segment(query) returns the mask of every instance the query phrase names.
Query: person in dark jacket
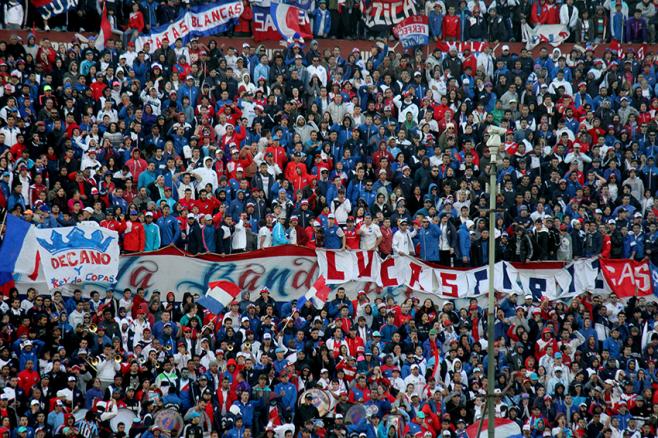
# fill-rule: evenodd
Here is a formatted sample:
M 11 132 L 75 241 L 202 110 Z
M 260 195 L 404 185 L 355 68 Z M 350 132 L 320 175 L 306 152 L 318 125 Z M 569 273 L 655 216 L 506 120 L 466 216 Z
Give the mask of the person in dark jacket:
M 187 233 L 185 239 L 187 252 L 191 254 L 196 254 L 204 251 L 203 242 L 202 231 L 193 213 L 189 213 L 187 217 L 188 223 Z
M 615 259 L 619 259 L 623 258 L 623 254 L 624 238 L 620 230 L 616 226 L 614 220 L 610 220 L 612 221 L 608 221 L 608 226 L 611 231 L 610 235 L 611 241 L 611 246 L 610 257 Z
M 572 223 L 573 228 L 571 232 L 573 252 L 573 259 L 583 257 L 584 251 L 585 233 L 582 229 L 582 225 L 580 221 L 574 220 Z
M 510 261 L 525 262 L 529 262 L 533 256 L 533 246 L 531 240 L 522 226 L 517 226 L 515 229 L 514 235 L 510 237 L 510 241 L 507 248 L 508 252 L 508 258 Z

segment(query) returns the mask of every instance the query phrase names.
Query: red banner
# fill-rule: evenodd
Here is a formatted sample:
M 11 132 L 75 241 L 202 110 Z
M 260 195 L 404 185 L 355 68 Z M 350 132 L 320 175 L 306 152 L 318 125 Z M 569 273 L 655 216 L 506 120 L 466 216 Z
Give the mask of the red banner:
M 621 298 L 637 296 L 647 296 L 653 293 L 651 281 L 651 271 L 648 262 L 644 261 L 639 262 L 634 260 L 604 259 L 599 260 L 602 273 L 612 292 Z

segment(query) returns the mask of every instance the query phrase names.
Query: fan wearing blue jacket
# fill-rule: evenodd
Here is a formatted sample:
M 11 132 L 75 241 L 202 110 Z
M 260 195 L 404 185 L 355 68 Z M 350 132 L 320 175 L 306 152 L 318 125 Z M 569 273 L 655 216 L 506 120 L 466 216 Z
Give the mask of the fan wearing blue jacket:
M 321 0 L 319 4 L 319 8 L 313 12 L 313 21 L 312 30 L 315 37 L 323 38 L 327 37 L 331 29 L 331 16 L 330 12 L 327 8 L 327 4 L 325 0 Z
M 424 217 L 422 220 L 420 229 L 418 231 L 417 238 L 420 245 L 420 258 L 426 261 L 435 262 L 439 262 L 439 242 L 441 231 L 438 225 L 430 222 L 429 217 Z

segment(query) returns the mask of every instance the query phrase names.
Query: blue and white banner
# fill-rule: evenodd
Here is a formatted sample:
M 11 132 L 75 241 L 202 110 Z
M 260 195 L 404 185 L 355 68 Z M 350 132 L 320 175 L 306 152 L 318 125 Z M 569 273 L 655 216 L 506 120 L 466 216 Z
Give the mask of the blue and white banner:
M 67 11 L 76 9 L 78 4 L 78 0 L 32 0 L 31 2 L 32 6 L 36 8 L 39 14 L 44 20 L 48 20 L 50 18 L 67 12 Z
M 76 226 L 51 229 L 35 229 L 37 249 L 45 279 L 50 289 L 55 289 L 66 285 L 90 282 L 112 284 L 116 283 L 119 266 L 119 237 L 117 232 L 103 228 L 94 222 L 83 222 Z
M 171 43 L 181 37 L 184 45 L 193 37 L 211 36 L 226 31 L 234 25 L 244 10 L 242 2 L 238 0 L 223 0 L 212 4 L 193 7 L 171 23 L 154 29 L 149 35 L 140 35 L 135 42 L 136 51 L 144 50 L 145 46 L 149 45 L 148 49 L 151 53 L 160 48 L 165 38 Z
M 393 28 L 393 33 L 399 40 L 404 48 L 407 49 L 427 45 L 429 42 L 429 22 L 428 16 L 409 16 Z

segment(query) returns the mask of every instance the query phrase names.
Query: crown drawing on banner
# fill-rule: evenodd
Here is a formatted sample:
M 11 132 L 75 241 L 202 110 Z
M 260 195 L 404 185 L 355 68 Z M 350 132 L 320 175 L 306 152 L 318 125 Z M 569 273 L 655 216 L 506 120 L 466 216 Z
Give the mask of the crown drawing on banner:
M 91 233 L 91 237 L 87 238 L 83 230 L 75 226 L 68 234 L 65 241 L 62 233 L 53 230 L 50 236 L 51 243 L 45 239 L 37 238 L 39 244 L 51 254 L 55 254 L 72 249 L 84 249 L 93 250 L 101 252 L 106 252 L 115 237 L 109 236 L 103 239 L 103 231 L 97 230 Z

